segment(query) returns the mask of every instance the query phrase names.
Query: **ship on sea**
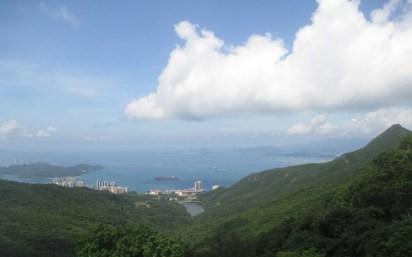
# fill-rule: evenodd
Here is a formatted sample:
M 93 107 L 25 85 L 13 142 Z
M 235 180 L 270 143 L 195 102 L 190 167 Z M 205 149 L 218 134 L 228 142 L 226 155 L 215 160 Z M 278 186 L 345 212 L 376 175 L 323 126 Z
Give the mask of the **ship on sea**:
M 175 181 L 179 180 L 179 178 L 175 176 L 158 176 L 160 177 L 155 177 L 155 180 L 158 181 Z
M 214 166 L 210 168 L 212 170 L 217 173 L 225 172 L 227 170 L 220 168 L 216 167 L 218 166 Z

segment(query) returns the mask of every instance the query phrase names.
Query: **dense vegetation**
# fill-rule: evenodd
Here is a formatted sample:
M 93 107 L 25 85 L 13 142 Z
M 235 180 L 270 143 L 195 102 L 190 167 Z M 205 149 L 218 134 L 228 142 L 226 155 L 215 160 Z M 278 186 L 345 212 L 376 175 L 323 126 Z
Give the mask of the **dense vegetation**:
M 74 256 L 76 243 L 101 224 L 107 224 L 129 226 L 135 226 L 145 224 L 161 230 L 175 228 L 177 224 L 183 223 L 188 217 L 182 206 L 169 202 L 162 202 L 131 194 L 127 195 L 114 195 L 108 192 L 97 191 L 84 188 L 65 188 L 53 185 L 31 185 L 0 180 L 0 256 L 25 256 L 40 257 L 51 256 Z
M 15 176 L 19 178 L 49 178 L 71 176 L 79 176 L 88 173 L 100 170 L 104 167 L 99 165 L 95 165 L 81 164 L 73 166 L 65 167 L 57 166 L 45 163 L 34 163 L 32 164 L 11 165 L 6 167 L 0 167 L 0 175 L 11 175 Z
M 184 250 L 183 245 L 179 242 L 168 238 L 154 231 L 147 227 L 140 227 L 132 229 L 124 227 L 100 226 L 97 230 L 93 231 L 92 235 L 79 245 L 77 253 L 78 257 L 120 257 L 124 256 L 131 257 L 156 257 L 154 256 L 180 257 L 184 257 Z
M 249 256 L 276 257 L 285 256 L 329 256 L 333 257 L 354 256 L 360 257 L 365 256 L 399 257 L 412 256 L 412 135 L 402 141 L 397 149 L 384 153 L 377 158 L 360 174 L 341 186 L 328 198 L 323 201 L 323 207 L 315 211 L 309 209 L 301 215 L 285 217 L 280 224 L 254 238 L 242 238 L 232 229 L 240 224 L 228 222 L 221 226 L 217 232 L 208 240 L 207 245 L 202 251 L 197 252 L 195 256 Z
M 178 235 L 182 240 L 190 242 L 196 249 L 206 247 L 210 237 L 216 233 L 230 229 L 231 233 L 235 233 L 240 238 L 246 238 L 250 241 L 255 239 L 258 235 L 269 231 L 283 221 L 285 217 L 298 217 L 304 215 L 304 210 L 316 212 L 324 208 L 324 202 L 336 192 L 337 188 L 348 181 L 353 177 L 365 171 L 372 161 L 384 152 L 394 149 L 404 137 L 412 133 L 398 125 L 394 125 L 361 149 L 350 153 L 344 154 L 332 161 L 325 163 L 301 165 L 274 169 L 253 174 L 243 179 L 233 186 L 226 189 L 221 189 L 205 194 L 201 199 L 205 206 L 205 213 L 195 218 L 191 224 L 180 228 Z

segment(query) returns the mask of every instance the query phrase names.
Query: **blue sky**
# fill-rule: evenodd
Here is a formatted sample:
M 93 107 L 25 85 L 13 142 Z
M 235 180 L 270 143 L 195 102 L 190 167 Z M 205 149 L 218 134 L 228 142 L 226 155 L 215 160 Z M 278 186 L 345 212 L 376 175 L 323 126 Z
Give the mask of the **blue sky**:
M 286 50 L 281 56 L 273 56 L 280 62 L 288 56 L 293 57 L 297 31 L 305 26 L 313 25 L 312 35 L 315 39 L 324 33 L 320 29 L 328 29 L 321 23 L 334 8 L 348 8 L 347 15 L 356 14 L 345 0 L 334 0 L 342 6 L 324 6 L 324 10 L 314 1 L 121 1 L 0 1 L 0 147 L 40 149 L 47 148 L 98 149 L 102 147 L 129 148 L 233 145 L 274 144 L 278 141 L 299 140 L 302 136 L 317 137 L 371 136 L 392 122 L 400 122 L 407 126 L 411 126 L 410 111 L 407 99 L 410 95 L 410 77 L 399 74 L 382 78 L 393 90 L 387 92 L 383 85 L 375 90 L 391 97 L 368 95 L 356 101 L 356 93 L 344 99 L 331 97 L 330 104 L 323 96 L 315 97 L 310 102 L 283 102 L 279 94 L 287 96 L 290 92 L 276 91 L 273 98 L 261 100 L 246 98 L 238 102 L 229 96 L 255 87 L 255 83 L 265 85 L 252 90 L 251 95 L 267 95 L 266 90 L 272 85 L 287 88 L 288 84 L 278 80 L 262 66 L 262 77 L 259 73 L 258 54 L 271 56 L 271 52 Z M 391 13 L 383 20 L 371 21 L 371 11 L 383 7 L 387 1 L 362 1 L 359 8 L 366 18 L 365 31 L 382 29 L 359 44 L 350 41 L 345 45 L 365 46 L 365 42 L 377 42 L 381 45 L 408 42 L 411 32 L 403 27 L 409 24 L 410 1 L 389 1 L 393 4 L 383 11 Z M 211 67 L 196 69 L 209 60 L 219 66 L 236 56 L 232 67 L 240 69 L 235 79 L 225 70 L 220 77 Z M 395 60 L 390 68 L 396 68 L 408 59 L 408 47 L 400 47 L 401 55 L 388 50 L 388 59 Z M 322 62 L 314 55 L 306 62 L 320 63 L 319 69 L 326 69 L 331 62 L 356 62 L 356 58 L 344 61 L 338 57 Z M 399 30 L 399 41 L 390 43 L 382 24 L 390 24 Z M 214 33 L 212 39 L 224 41 L 222 48 L 208 45 L 201 29 Z M 244 47 L 251 56 L 251 69 L 245 66 L 241 52 Z M 348 71 L 334 80 L 349 81 L 354 76 L 353 71 Z M 179 52 L 188 62 L 182 64 L 171 55 Z M 225 98 L 220 97 L 219 90 L 232 83 Z M 158 93 L 154 103 L 144 98 L 158 91 L 172 94 Z M 190 45 L 195 49 L 206 47 L 211 56 L 191 50 Z M 193 74 L 210 79 L 191 83 Z M 339 38 L 337 32 L 326 45 L 335 51 L 333 37 Z M 180 84 L 186 91 L 184 98 L 178 95 Z M 247 44 L 254 35 L 258 35 L 257 42 Z M 310 19 L 319 16 L 318 27 Z M 339 127 L 349 128 L 350 134 L 340 131 Z M 274 73 L 284 74 L 280 68 L 274 68 Z M 185 33 L 198 34 L 194 40 Z M 238 79 L 243 85 L 239 86 L 233 81 Z M 244 69 L 254 74 L 249 78 Z M 218 61 L 212 58 L 214 54 L 219 55 Z M 310 92 L 302 97 L 308 100 Z M 314 88 L 319 92 L 326 88 Z M 324 81 L 314 80 L 319 85 Z M 293 74 L 295 65 L 290 66 Z M 278 38 L 284 43 L 278 45 Z

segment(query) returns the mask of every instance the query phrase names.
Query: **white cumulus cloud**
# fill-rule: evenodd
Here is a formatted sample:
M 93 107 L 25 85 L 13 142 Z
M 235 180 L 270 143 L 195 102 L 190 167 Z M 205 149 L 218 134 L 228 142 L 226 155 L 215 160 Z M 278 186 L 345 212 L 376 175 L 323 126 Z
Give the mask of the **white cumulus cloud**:
M 373 11 L 369 21 L 359 9 L 359 1 L 339 0 L 318 0 L 318 8 L 312 16 L 311 23 L 301 28 L 296 34 L 292 49 L 287 49 L 280 38 L 273 38 L 270 34 L 250 36 L 244 44 L 236 46 L 228 45 L 211 31 L 204 29 L 187 21 L 182 21 L 175 26 L 176 33 L 184 41 L 184 45 L 178 45 L 171 53 L 167 64 L 158 78 L 158 85 L 156 91 L 148 95 L 132 100 L 125 109 L 126 117 L 140 119 L 160 119 L 169 118 L 192 119 L 202 119 L 210 117 L 232 115 L 240 113 L 289 112 L 304 110 L 327 111 L 325 110 L 372 109 L 406 103 L 412 99 L 412 21 L 411 1 L 392 0 L 381 8 Z
M 393 108 L 382 108 L 372 112 L 370 112 L 363 116 L 354 118 L 344 126 L 344 130 L 346 127 L 348 131 L 358 131 L 366 134 L 375 133 L 377 131 L 381 131 L 389 127 L 394 124 L 399 124 L 409 129 L 412 129 L 412 109 L 398 108 L 391 107 Z
M 19 125 L 17 121 L 15 120 L 9 120 L 11 121 L 7 121 L 0 123 L 0 139 L 4 139 L 8 137 L 9 135 L 13 133 L 18 129 Z
M 399 107 L 391 107 L 389 108 L 381 108 L 375 111 L 372 111 L 365 114 L 354 117 L 349 120 L 337 122 L 330 121 L 328 115 L 319 115 L 306 122 L 300 122 L 287 129 L 286 133 L 292 135 L 331 135 L 335 136 L 356 135 L 373 135 L 382 131 L 394 124 L 400 124 L 408 129 L 412 129 L 412 109 Z
M 287 133 L 292 135 L 303 134 L 318 134 L 322 135 L 331 133 L 336 131 L 336 126 L 329 122 L 327 120 L 325 115 L 320 115 L 311 119 L 309 123 L 298 123 L 294 125 L 287 130 Z
M 53 126 L 48 126 L 47 128 L 43 129 L 39 129 L 35 135 L 36 137 L 40 138 L 49 137 L 56 132 L 57 129 Z
M 25 128 L 23 129 L 21 135 L 27 138 L 46 138 L 52 136 L 57 130 L 57 128 L 53 126 L 49 126 L 45 128 L 36 129 L 32 128 Z
M 53 126 L 49 126 L 45 128 L 36 129 L 32 128 L 29 128 L 21 125 L 15 120 L 10 120 L 8 121 L 0 122 L 0 140 L 3 139 L 7 139 L 10 135 L 14 135 L 15 137 L 36 138 L 44 138 L 52 136 L 57 130 L 57 128 Z

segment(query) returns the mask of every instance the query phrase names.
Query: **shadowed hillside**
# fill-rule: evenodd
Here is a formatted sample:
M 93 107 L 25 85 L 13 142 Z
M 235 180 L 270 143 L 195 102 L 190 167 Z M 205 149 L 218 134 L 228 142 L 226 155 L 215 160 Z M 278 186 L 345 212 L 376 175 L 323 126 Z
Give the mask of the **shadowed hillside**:
M 159 201 L 131 194 L 127 195 L 116 195 L 106 192 L 92 190 L 84 188 L 65 188 L 53 185 L 36 185 L 19 183 L 0 180 L 0 256 L 74 256 L 75 243 L 91 230 L 102 224 L 123 225 L 131 227 L 144 224 L 161 229 L 169 229 L 186 220 L 187 215 L 183 207 L 174 203 Z

